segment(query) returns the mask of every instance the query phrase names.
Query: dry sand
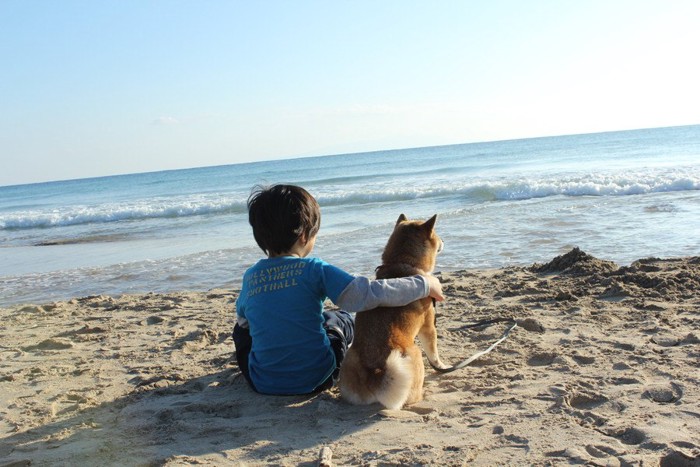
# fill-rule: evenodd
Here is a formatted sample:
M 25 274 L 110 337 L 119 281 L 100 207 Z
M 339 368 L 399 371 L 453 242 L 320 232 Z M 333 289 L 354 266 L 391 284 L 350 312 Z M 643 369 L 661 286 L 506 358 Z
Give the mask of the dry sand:
M 593 465 L 700 466 L 700 258 L 644 259 L 624 268 L 575 250 L 546 264 L 489 271 L 465 271 L 441 275 L 448 300 L 439 306 L 438 326 L 443 360 L 453 363 L 489 345 L 504 330 L 498 326 L 480 330 L 461 328 L 472 321 L 499 316 L 515 317 L 520 324 L 498 348 L 462 370 L 442 376 L 427 368 L 425 401 L 401 411 L 387 411 L 378 406 L 355 407 L 341 401 L 336 389 L 313 397 L 258 396 L 248 388 L 231 358 L 235 292 L 149 294 L 117 297 L 96 296 L 39 306 L 18 306 L 0 310 L 0 465 L 317 465 L 320 458 L 338 465 Z

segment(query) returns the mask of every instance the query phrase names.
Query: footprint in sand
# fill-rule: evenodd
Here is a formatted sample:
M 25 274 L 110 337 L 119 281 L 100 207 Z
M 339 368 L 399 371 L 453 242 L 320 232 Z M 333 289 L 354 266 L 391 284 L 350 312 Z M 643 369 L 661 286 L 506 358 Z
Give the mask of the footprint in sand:
M 670 403 L 679 401 L 683 397 L 683 392 L 681 386 L 672 382 L 668 384 L 654 385 L 647 386 L 642 396 L 644 396 L 658 403 Z
M 196 351 L 211 345 L 221 344 L 223 342 L 228 338 L 228 333 L 220 333 L 215 330 L 204 329 L 206 330 L 199 330 L 193 331 L 182 337 L 178 341 L 177 345 L 185 351 L 188 352 Z
M 589 445 L 585 446 L 585 450 L 593 457 L 601 459 L 620 456 L 622 454 L 613 448 L 606 445 L 599 444 L 597 445 Z
M 531 318 L 526 318 L 522 320 L 517 320 L 518 326 L 530 332 L 545 333 L 545 327 L 539 321 L 535 319 L 530 317 Z
M 611 420 L 610 417 L 624 410 L 623 404 L 610 399 L 606 396 L 600 393 L 583 389 L 574 389 L 561 394 L 557 399 L 557 405 L 563 408 L 566 413 L 581 420 L 584 425 L 591 427 L 601 427 L 607 424 Z
M 575 353 L 571 356 L 576 362 L 582 365 L 587 365 L 592 364 L 596 361 L 595 357 L 587 355 L 577 354 L 579 353 Z
M 44 351 L 61 350 L 73 348 L 75 345 L 71 340 L 59 338 L 50 338 L 45 340 L 44 340 L 37 344 L 32 346 L 28 346 L 23 348 L 24 351 Z
M 531 366 L 546 366 L 550 365 L 554 362 L 558 355 L 554 352 L 538 352 L 540 353 L 535 353 L 527 360 L 527 364 Z
M 57 338 L 64 338 L 70 342 L 84 342 L 101 339 L 103 334 L 108 333 L 108 329 L 100 326 L 91 326 L 86 323 L 83 327 L 64 332 L 54 337 Z
M 628 428 L 620 429 L 607 433 L 609 436 L 619 439 L 623 444 L 632 445 L 637 445 L 642 443 L 647 439 L 647 435 L 641 430 L 637 428 L 633 427 L 626 427 Z
M 700 455 L 689 455 L 683 452 L 676 450 L 672 450 L 665 454 L 659 459 L 659 467 L 697 467 L 700 463 Z
M 680 344 L 680 339 L 674 336 L 665 335 L 661 336 L 653 336 L 651 339 L 652 342 L 662 347 L 672 347 L 676 346 Z
M 614 371 L 615 370 L 620 371 L 629 370 L 633 368 L 632 366 L 625 362 L 616 362 L 618 363 L 614 363 L 612 367 Z
M 165 320 L 165 318 L 161 316 L 153 315 L 152 315 L 145 320 L 145 324 L 148 325 L 153 325 L 163 323 Z
M 565 396 L 564 399 L 565 404 L 575 409 L 582 410 L 590 410 L 600 406 L 609 401 L 608 398 L 601 394 L 576 391 Z

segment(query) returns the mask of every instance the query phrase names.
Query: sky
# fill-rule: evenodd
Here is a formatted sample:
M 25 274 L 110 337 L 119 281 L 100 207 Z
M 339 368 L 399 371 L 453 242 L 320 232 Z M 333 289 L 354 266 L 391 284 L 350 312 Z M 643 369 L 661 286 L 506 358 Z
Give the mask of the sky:
M 330 1 L 138 0 L 0 0 L 0 185 L 7 185 L 287 158 L 700 123 L 700 60 L 696 59 L 700 42 L 700 3 L 696 0 L 589 0 L 585 2 L 498 0 L 489 1 L 341 0 Z

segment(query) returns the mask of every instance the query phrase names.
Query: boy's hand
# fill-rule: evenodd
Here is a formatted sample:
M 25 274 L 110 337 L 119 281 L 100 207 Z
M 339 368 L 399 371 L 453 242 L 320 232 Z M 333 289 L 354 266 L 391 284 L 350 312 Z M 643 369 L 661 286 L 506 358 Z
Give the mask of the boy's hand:
M 440 282 L 437 277 L 430 275 L 425 277 L 428 283 L 430 289 L 429 296 L 440 302 L 446 300 L 442 293 L 442 286 Z

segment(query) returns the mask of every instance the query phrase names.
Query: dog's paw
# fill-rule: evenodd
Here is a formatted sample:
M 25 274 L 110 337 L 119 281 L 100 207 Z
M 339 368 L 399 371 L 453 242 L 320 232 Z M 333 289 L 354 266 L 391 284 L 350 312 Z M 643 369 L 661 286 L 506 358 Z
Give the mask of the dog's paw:
M 438 359 L 434 361 L 430 361 L 431 366 L 435 369 L 438 370 L 443 370 L 451 368 L 451 366 L 449 365 L 444 364 L 440 359 Z

